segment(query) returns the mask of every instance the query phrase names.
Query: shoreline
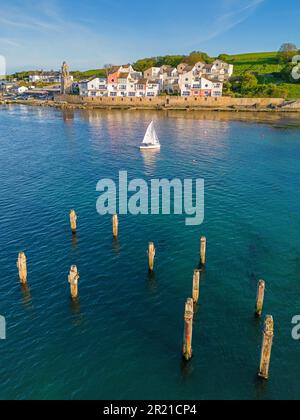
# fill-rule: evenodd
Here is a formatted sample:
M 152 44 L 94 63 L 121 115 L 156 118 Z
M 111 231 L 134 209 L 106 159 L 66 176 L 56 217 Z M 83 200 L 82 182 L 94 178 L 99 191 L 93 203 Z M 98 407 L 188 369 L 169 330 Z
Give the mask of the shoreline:
M 275 113 L 300 113 L 300 106 L 295 108 L 286 106 L 263 107 L 251 106 L 221 106 L 219 105 L 214 107 L 210 106 L 203 106 L 199 105 L 195 106 L 188 105 L 184 106 L 168 105 L 156 105 L 138 106 L 126 104 L 118 104 L 110 105 L 106 104 L 78 103 L 71 103 L 63 101 L 59 101 L 23 100 L 0 100 L 0 106 L 15 105 L 22 105 L 36 107 L 45 107 L 66 110 L 122 110 L 131 111 L 142 110 L 165 111 L 182 111 L 193 112 L 198 111 L 229 112 L 236 113 L 240 112 Z

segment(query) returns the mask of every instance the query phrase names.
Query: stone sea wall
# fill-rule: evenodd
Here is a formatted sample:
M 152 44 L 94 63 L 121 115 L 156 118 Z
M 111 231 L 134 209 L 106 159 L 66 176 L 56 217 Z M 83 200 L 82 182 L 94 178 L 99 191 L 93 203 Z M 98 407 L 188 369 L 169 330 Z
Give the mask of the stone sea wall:
M 148 98 L 122 98 L 118 97 L 114 98 L 108 97 L 83 97 L 72 95 L 58 95 L 55 99 L 56 102 L 62 102 L 74 105 L 80 105 L 88 107 L 95 107 L 144 108 L 174 108 L 178 109 L 195 108 L 238 108 L 273 108 L 285 106 L 285 100 L 280 98 L 232 98 L 228 97 L 214 98 L 210 97 L 206 98 L 190 97 L 187 98 L 183 97 L 168 96 Z M 300 107 L 300 101 L 294 108 Z

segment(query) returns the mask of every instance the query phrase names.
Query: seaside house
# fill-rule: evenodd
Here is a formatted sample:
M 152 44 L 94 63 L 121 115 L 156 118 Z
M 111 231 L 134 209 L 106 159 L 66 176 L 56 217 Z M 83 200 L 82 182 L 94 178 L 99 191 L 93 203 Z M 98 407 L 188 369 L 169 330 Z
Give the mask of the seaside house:
M 179 84 L 181 96 L 208 97 L 221 97 L 223 90 L 223 83 L 218 81 L 213 81 L 197 75 L 193 74 L 193 72 L 189 72 L 188 74 L 184 74 L 180 76 Z
M 12 90 L 15 85 L 13 82 L 10 82 L 6 80 L 0 80 L 0 91 L 3 93 L 7 93 Z
M 120 73 L 118 74 L 117 83 L 117 96 L 122 97 L 126 97 L 127 95 L 127 86 L 129 79 L 129 73 Z
M 154 97 L 160 95 L 162 91 L 169 94 L 178 93 L 183 96 L 216 97 L 222 96 L 223 90 L 223 82 L 228 79 L 233 72 L 234 67 L 220 60 L 215 60 L 213 64 L 208 64 L 200 62 L 192 66 L 182 62 L 177 68 L 168 65 L 164 65 L 160 67 L 152 67 L 146 70 L 143 74 L 134 70 L 130 64 L 111 68 L 106 79 L 94 78 L 81 82 L 79 86 L 80 96 L 87 96 L 131 97 Z
M 215 60 L 213 63 L 209 64 L 201 62 L 196 63 L 193 69 L 194 73 L 206 78 L 216 81 L 224 82 L 229 80 L 229 79 L 233 74 L 234 66 L 219 60 Z
M 58 71 L 52 71 L 48 72 L 44 71 L 40 71 L 29 75 L 29 82 L 32 83 L 42 82 L 45 83 L 61 83 L 61 73 Z
M 135 71 L 131 65 L 123 65 L 119 67 L 115 67 L 108 73 L 107 86 L 108 96 L 113 97 L 124 97 L 129 96 L 131 97 L 136 96 L 136 84 L 138 80 L 142 78 L 142 73 Z
M 147 81 L 146 90 L 146 96 L 148 97 L 152 97 L 159 96 L 159 95 L 161 92 L 161 83 L 159 79 L 155 79 L 157 80 L 149 80 Z
M 179 75 L 179 78 L 178 83 L 181 94 L 181 96 L 190 96 L 191 94 L 191 88 L 195 78 L 193 70 L 188 71 L 190 72 L 183 73 Z
M 144 97 L 146 96 L 147 84 L 148 83 L 147 79 L 139 79 L 136 83 L 136 96 L 139 97 Z
M 144 78 L 148 80 L 151 80 L 159 78 L 161 73 L 161 68 L 159 67 L 152 67 L 148 69 L 144 72 Z
M 191 66 L 185 63 L 182 63 L 178 65 L 177 68 L 178 75 L 188 72 L 193 69 L 191 68 L 194 66 Z
M 79 92 L 81 96 L 94 97 L 100 97 L 107 96 L 107 80 L 104 78 L 93 77 L 89 79 L 81 81 L 79 84 Z

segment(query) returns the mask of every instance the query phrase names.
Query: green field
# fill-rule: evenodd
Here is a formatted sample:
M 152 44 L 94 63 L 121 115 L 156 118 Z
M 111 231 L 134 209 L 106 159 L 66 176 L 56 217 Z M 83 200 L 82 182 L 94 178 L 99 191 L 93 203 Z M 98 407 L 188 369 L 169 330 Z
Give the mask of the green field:
M 300 82 L 288 83 L 283 82 L 280 73 L 284 68 L 286 64 L 279 64 L 277 58 L 277 52 L 264 52 L 260 53 L 254 53 L 234 55 L 228 56 L 228 62 L 234 65 L 234 77 L 238 77 L 242 76 L 246 73 L 255 73 L 257 76 L 260 83 L 265 84 L 273 83 L 279 85 L 288 91 L 288 99 L 300 99 Z
M 230 58 L 228 61 L 229 63 L 234 65 L 234 76 L 240 76 L 248 72 L 252 72 L 260 74 L 266 74 L 277 73 L 281 71 L 286 65 L 278 64 L 277 52 L 271 52 L 269 53 L 256 53 L 244 54 L 229 56 Z

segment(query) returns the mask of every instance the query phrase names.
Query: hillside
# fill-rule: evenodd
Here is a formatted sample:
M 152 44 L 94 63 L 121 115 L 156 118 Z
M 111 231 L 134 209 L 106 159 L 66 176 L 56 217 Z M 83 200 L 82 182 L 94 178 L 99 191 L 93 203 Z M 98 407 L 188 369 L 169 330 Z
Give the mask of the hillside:
M 247 73 L 255 73 L 260 84 L 276 84 L 288 92 L 288 99 L 300 99 L 300 82 L 287 83 L 283 78 L 281 73 L 286 66 L 286 64 L 279 64 L 277 58 L 278 52 L 263 52 L 261 53 L 254 53 L 234 55 L 229 55 L 227 61 L 234 65 L 234 77 L 239 77 L 244 75 Z
M 231 55 L 227 57 L 229 58 L 227 61 L 235 66 L 234 71 L 234 76 L 240 76 L 248 72 L 252 72 L 260 74 L 266 74 L 277 73 L 281 71 L 285 66 L 284 64 L 279 64 L 277 57 L 278 52 L 271 52 L 267 53 L 254 53 L 235 55 Z

